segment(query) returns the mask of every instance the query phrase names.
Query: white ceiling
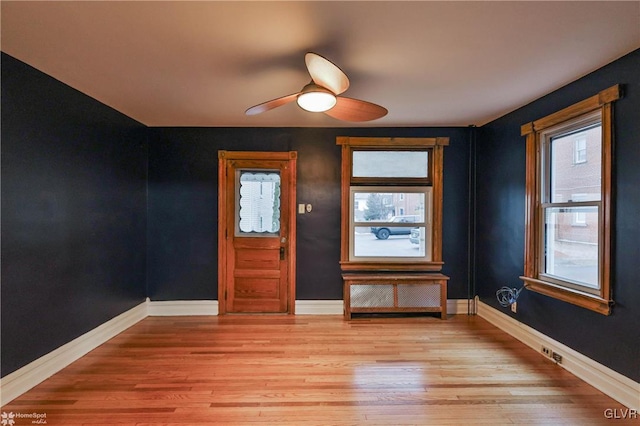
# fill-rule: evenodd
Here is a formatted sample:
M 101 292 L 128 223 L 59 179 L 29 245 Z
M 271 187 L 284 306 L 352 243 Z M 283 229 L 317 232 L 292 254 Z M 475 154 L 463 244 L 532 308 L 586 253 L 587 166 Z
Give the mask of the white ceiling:
M 270 127 L 417 126 L 452 126 L 481 125 L 530 102 L 640 47 L 640 0 L 624 2 L 605 1 L 499 2 L 363 1 L 211 2 L 203 1 L 117 2 L 97 1 L 43 2 L 1 1 L 1 50 L 149 126 L 266 126 Z M 304 53 L 311 50 L 335 62 L 349 77 L 352 84 L 344 95 L 380 104 L 390 111 L 383 119 L 361 124 L 341 122 L 319 113 L 302 112 L 294 102 L 257 116 L 244 116 L 246 107 L 300 90 L 310 80 L 304 64 Z

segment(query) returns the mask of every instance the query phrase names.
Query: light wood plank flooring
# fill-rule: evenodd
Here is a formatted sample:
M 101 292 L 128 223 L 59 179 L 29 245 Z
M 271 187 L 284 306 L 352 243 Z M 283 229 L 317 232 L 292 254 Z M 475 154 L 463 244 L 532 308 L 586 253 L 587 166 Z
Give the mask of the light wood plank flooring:
M 444 425 L 483 424 L 492 425 L 525 424 L 548 425 L 635 424 L 639 421 L 606 420 L 604 410 L 625 408 L 479 317 L 456 315 L 445 321 L 432 317 L 343 320 L 342 316 L 234 316 L 212 317 L 148 317 L 4 407 L 3 412 L 46 414 L 47 425 L 261 425 Z M 31 424 L 31 419 L 16 419 L 16 426 Z

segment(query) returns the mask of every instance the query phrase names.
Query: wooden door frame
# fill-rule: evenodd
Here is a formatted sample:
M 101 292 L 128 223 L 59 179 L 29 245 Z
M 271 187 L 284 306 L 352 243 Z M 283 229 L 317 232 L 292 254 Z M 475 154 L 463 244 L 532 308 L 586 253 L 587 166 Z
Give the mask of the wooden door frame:
M 218 280 L 218 314 L 223 315 L 227 313 L 226 299 L 227 291 L 227 247 L 226 240 L 229 233 L 233 233 L 235 229 L 227 229 L 227 212 L 228 206 L 226 194 L 228 179 L 235 179 L 235 176 L 228 177 L 226 172 L 229 161 L 238 160 L 277 160 L 289 162 L 289 203 L 281 208 L 287 208 L 289 212 L 289 225 L 287 265 L 288 269 L 288 310 L 287 314 L 291 315 L 295 314 L 296 263 L 296 199 L 297 151 L 277 152 L 239 151 L 231 151 L 219 150 L 218 155 Z

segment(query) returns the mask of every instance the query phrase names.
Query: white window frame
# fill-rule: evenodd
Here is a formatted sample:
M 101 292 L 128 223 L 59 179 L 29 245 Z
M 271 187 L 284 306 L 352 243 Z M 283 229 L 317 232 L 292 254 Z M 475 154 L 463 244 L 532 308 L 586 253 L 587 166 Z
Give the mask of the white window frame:
M 433 236 L 433 221 L 432 198 L 433 188 L 430 186 L 412 187 L 394 186 L 352 186 L 350 189 L 350 213 L 349 234 L 349 260 L 353 261 L 378 262 L 382 261 L 389 262 L 403 262 L 430 261 L 432 256 L 431 243 Z M 395 223 L 388 221 L 355 221 L 355 193 L 371 193 L 373 192 L 408 193 L 419 193 L 424 195 L 424 220 L 420 222 L 411 222 L 410 227 L 425 228 L 424 239 L 424 255 L 420 256 L 387 256 L 383 257 L 375 256 L 355 256 L 355 243 L 354 239 L 356 234 L 355 229 L 359 227 L 407 227 L 407 223 Z
M 599 296 L 602 285 L 602 274 L 598 273 L 597 283 L 595 287 L 584 284 L 580 282 L 546 272 L 547 255 L 549 250 L 545 236 L 547 210 L 580 207 L 595 207 L 601 222 L 602 214 L 602 199 L 604 194 L 602 188 L 599 199 L 595 201 L 561 200 L 553 202 L 551 191 L 552 172 L 551 147 L 554 138 L 558 138 L 576 132 L 583 135 L 586 130 L 595 126 L 602 126 L 602 109 L 593 111 L 563 122 L 539 132 L 539 141 L 540 156 L 539 163 L 540 173 L 538 214 L 539 222 L 539 241 L 537 257 L 538 261 L 538 278 L 545 281 L 567 288 Z M 598 231 L 598 272 L 603 266 L 602 232 Z M 576 139 L 574 139 L 574 151 L 572 155 L 575 164 L 576 155 L 575 151 Z M 577 224 L 575 219 L 579 213 L 573 213 L 573 224 Z M 602 229 L 602 223 L 598 223 L 598 230 Z

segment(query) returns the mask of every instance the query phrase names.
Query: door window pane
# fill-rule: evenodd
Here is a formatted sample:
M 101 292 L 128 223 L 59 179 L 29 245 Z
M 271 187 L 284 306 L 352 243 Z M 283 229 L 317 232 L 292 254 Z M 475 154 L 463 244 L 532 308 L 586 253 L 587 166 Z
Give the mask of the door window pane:
M 599 215 L 597 206 L 587 206 L 585 207 L 565 208 L 555 207 L 547 208 L 545 214 L 544 240 L 545 244 L 545 256 L 544 273 L 548 275 L 594 289 L 599 289 L 598 270 L 599 238 L 598 231 Z M 576 227 L 576 217 L 585 221 Z
M 280 229 L 280 176 L 278 172 L 266 172 L 240 171 L 237 184 L 239 189 L 237 207 L 238 211 L 237 218 L 237 228 L 240 234 L 245 233 L 267 233 L 271 234 L 278 233 Z
M 359 177 L 407 178 L 424 178 L 428 177 L 428 151 L 354 151 L 352 163 L 352 177 Z
M 578 132 L 551 138 L 550 147 L 550 180 L 551 186 L 550 191 L 552 203 L 576 201 L 600 201 L 601 194 L 601 124 Z M 581 200 L 573 200 L 571 194 L 581 193 Z

